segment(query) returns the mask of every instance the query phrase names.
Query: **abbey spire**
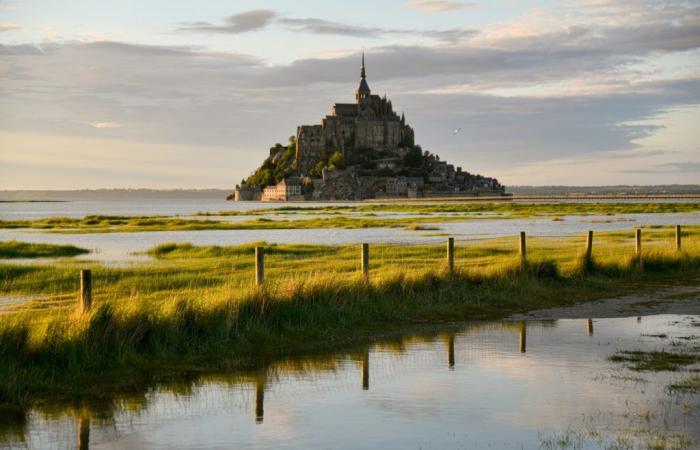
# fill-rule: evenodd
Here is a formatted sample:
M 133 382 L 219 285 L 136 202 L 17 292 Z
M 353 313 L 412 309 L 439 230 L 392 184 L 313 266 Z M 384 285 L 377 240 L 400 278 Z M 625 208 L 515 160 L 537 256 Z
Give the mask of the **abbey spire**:
M 361 72 L 361 77 L 360 82 L 358 88 L 356 92 L 356 102 L 359 104 L 364 104 L 369 100 L 371 93 L 370 89 L 366 80 L 366 75 L 364 53 L 364 49 L 362 53 Z

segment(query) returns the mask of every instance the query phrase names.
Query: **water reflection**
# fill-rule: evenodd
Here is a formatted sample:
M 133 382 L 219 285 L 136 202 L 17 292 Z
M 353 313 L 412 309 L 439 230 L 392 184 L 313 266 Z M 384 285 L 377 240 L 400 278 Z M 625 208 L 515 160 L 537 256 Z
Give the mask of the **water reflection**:
M 90 426 L 90 419 L 87 417 L 81 416 L 79 420 L 79 444 L 78 446 L 79 450 L 89 450 Z
M 369 390 L 369 348 L 368 346 L 362 354 L 361 365 L 361 370 L 362 378 L 361 376 L 362 386 L 362 390 Z
M 540 433 L 575 428 L 583 415 L 604 424 L 601 433 L 631 428 L 629 421 L 649 411 L 650 422 L 641 425 L 685 432 L 692 438 L 700 440 L 700 416 L 683 414 L 683 402 L 666 405 L 668 383 L 682 375 L 666 373 L 644 373 L 644 384 L 624 382 L 626 374 L 606 359 L 618 349 L 656 349 L 669 343 L 639 335 L 645 332 L 666 333 L 673 339 L 693 334 L 692 321 L 700 318 L 683 316 L 649 316 L 641 323 L 634 318 L 596 320 L 596 332 L 593 336 L 593 320 L 521 321 L 471 324 L 447 330 L 428 329 L 419 333 L 323 354 L 261 362 L 258 368 L 230 373 L 181 373 L 168 378 L 144 376 L 140 386 L 125 393 L 104 394 L 98 402 L 76 402 L 72 404 L 46 404 L 27 411 L 0 413 L 0 447 L 23 448 L 197 448 L 319 448 L 415 448 L 417 441 L 430 448 L 482 448 L 496 442 L 507 448 L 538 448 Z M 684 399 L 685 404 L 700 408 L 697 396 Z M 514 348 L 514 337 L 519 336 L 519 349 Z M 370 357 L 372 361 L 372 390 L 370 386 Z M 469 360 L 468 368 L 455 362 Z
M 587 336 L 592 336 L 594 331 L 593 324 L 593 320 L 591 319 L 587 319 L 586 324 L 586 332 Z
M 455 365 L 455 338 L 453 333 L 452 333 L 447 336 L 448 359 L 448 366 L 450 369 L 454 369 Z
M 262 424 L 264 419 L 264 401 L 265 391 L 267 380 L 267 373 L 263 372 L 257 375 L 255 386 L 255 420 L 257 424 Z

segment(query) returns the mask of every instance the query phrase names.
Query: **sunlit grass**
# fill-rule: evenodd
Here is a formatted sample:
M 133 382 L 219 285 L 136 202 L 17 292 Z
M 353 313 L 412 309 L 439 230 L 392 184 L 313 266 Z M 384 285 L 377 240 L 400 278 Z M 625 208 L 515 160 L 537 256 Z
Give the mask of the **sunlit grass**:
M 274 354 L 322 342 L 327 346 L 367 333 L 419 323 L 494 318 L 531 309 L 561 305 L 619 294 L 649 283 L 696 276 L 700 273 L 700 227 L 688 227 L 684 233 L 683 252 L 676 251 L 670 228 L 644 230 L 642 264 L 634 253 L 634 240 L 632 232 L 599 233 L 595 235 L 592 261 L 582 260 L 584 236 L 567 238 L 528 238 L 528 264 L 521 266 L 515 237 L 456 243 L 455 273 L 446 271 L 446 245 L 370 245 L 370 269 L 368 281 L 359 273 L 360 246 L 278 245 L 255 243 L 238 246 L 193 246 L 189 244 L 162 244 L 148 251 L 153 260 L 117 269 L 92 264 L 94 308 L 88 315 L 77 315 L 78 270 L 85 264 L 67 260 L 51 265 L 0 265 L 0 291 L 8 295 L 35 295 L 39 298 L 5 310 L 0 321 L 0 403 L 19 404 L 60 389 L 68 389 L 85 379 L 114 370 L 216 364 L 222 354 L 241 355 L 264 351 Z M 266 247 L 264 288 L 254 286 L 254 246 Z
M 89 253 L 89 250 L 70 245 L 62 245 L 29 243 L 16 241 L 4 241 L 0 243 L 0 259 L 29 258 L 65 257 Z

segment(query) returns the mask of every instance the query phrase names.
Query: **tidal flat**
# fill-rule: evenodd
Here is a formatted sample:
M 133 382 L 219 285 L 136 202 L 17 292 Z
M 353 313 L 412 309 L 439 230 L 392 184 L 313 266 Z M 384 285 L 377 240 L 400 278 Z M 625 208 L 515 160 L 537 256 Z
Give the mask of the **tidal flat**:
M 584 216 L 588 215 L 611 216 L 630 214 L 671 214 L 700 212 L 700 202 L 648 203 L 569 203 L 464 202 L 460 203 L 401 203 L 307 206 L 283 206 L 260 209 L 195 213 L 183 216 L 123 215 L 89 215 L 81 217 L 46 217 L 34 219 L 0 220 L 0 229 L 27 229 L 67 233 L 91 233 L 160 231 L 210 230 L 333 229 L 390 228 L 418 227 L 430 224 L 490 219 L 516 219 L 551 216 L 555 220 L 563 220 L 562 216 Z M 224 220 L 233 216 L 242 218 L 236 221 Z M 305 217 L 296 218 L 297 214 Z

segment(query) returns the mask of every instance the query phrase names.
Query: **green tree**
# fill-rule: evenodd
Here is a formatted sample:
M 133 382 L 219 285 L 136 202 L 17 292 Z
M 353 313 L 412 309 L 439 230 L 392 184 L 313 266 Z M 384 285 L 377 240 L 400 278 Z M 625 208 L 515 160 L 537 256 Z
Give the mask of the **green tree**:
M 421 149 L 417 147 L 414 147 L 406 153 L 404 157 L 404 165 L 408 167 L 415 168 L 420 168 L 423 164 L 424 156 L 421 151 Z
M 327 164 L 325 160 L 320 160 L 316 165 L 311 171 L 309 175 L 313 178 L 318 178 L 322 176 L 322 172 L 324 168 L 325 168 Z
M 328 163 L 330 167 L 333 167 L 339 169 L 344 169 L 346 166 L 344 156 L 339 152 L 335 152 L 329 159 Z

